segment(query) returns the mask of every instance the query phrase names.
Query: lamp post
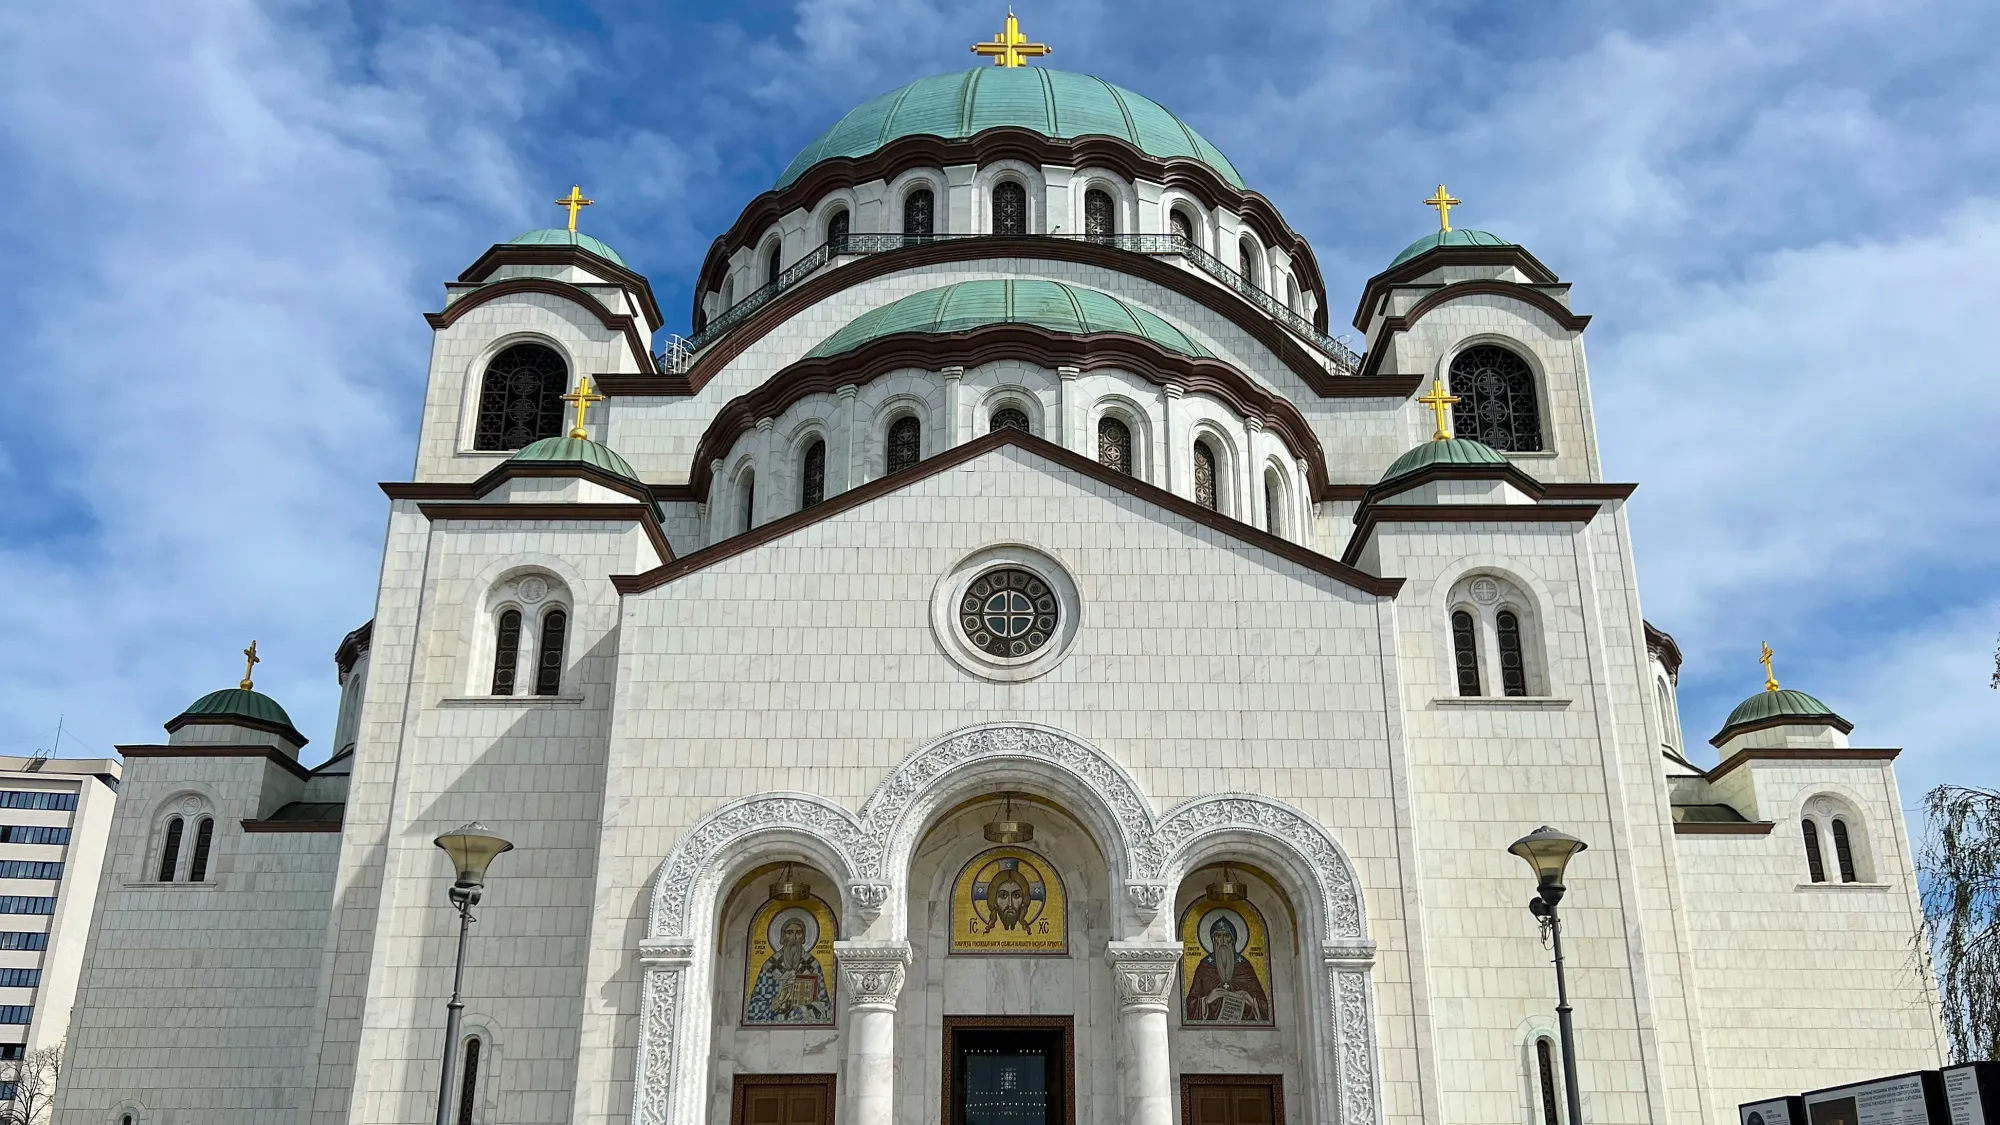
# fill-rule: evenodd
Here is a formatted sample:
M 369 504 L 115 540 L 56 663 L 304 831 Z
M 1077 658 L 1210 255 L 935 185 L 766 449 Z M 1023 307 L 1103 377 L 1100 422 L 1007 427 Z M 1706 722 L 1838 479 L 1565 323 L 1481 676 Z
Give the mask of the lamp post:
M 1577 1076 L 1572 1009 L 1568 999 L 1557 907 L 1565 892 L 1563 878 L 1566 867 L 1573 856 L 1588 847 L 1583 841 L 1544 825 L 1512 844 L 1507 851 L 1522 858 L 1535 871 L 1538 895 L 1528 904 L 1531 913 L 1547 922 L 1551 934 L 1558 993 L 1558 1014 L 1569 1125 L 1583 1125 Z
M 479 902 L 487 869 L 494 858 L 514 847 L 510 842 L 490 832 L 482 823 L 474 822 L 437 837 L 434 842 L 453 862 L 457 878 L 447 895 L 460 916 L 460 925 L 452 990 L 447 1006 L 446 1027 L 436 1125 L 448 1125 L 452 1096 L 452 1079 L 457 1066 L 459 1032 L 463 1007 L 461 992 L 472 906 Z

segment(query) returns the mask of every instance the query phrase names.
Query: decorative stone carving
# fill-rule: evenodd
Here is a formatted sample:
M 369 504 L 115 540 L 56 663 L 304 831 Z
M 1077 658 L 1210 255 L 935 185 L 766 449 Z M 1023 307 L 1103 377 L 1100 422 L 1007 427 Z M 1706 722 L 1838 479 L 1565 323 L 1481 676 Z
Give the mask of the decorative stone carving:
M 906 968 L 911 958 L 910 948 L 906 942 L 871 943 L 835 942 L 835 955 L 847 999 L 851 1007 L 894 1010 L 904 982 Z
M 1150 923 L 1157 914 L 1166 901 L 1168 889 L 1163 883 L 1134 883 L 1126 885 L 1127 896 L 1141 922 Z
M 1174 978 L 1183 952 L 1179 945 L 1146 945 L 1134 943 L 1110 942 L 1107 946 L 1107 957 L 1112 969 L 1122 1008 L 1156 1008 L 1165 1012 L 1169 1007 Z
M 1318 824 L 1276 800 L 1249 794 L 1221 794 L 1189 801 L 1172 810 L 1161 820 L 1157 843 L 1166 850 L 1176 854 L 1201 837 L 1219 831 L 1242 830 L 1273 838 L 1283 849 L 1298 853 L 1307 861 L 1319 883 L 1324 912 L 1324 935 L 1333 938 L 1364 938 L 1359 889 L 1346 857 Z
M 887 903 L 891 892 L 891 887 L 885 883 L 850 883 L 847 888 L 849 901 L 864 925 L 872 924 Z
M 673 1091 L 675 1033 L 678 1027 L 678 1001 L 686 971 L 681 968 L 651 967 L 645 974 L 641 1006 L 643 1029 L 636 1069 L 639 1078 L 635 1100 L 635 1125 L 666 1125 L 671 1119 L 671 1099 Z
M 1375 1052 L 1368 976 L 1363 972 L 1333 969 L 1328 972 L 1338 1050 L 1338 1084 L 1339 1114 L 1342 1125 L 1375 1125 L 1377 1117 L 1374 1065 Z
M 808 794 L 775 794 L 734 802 L 709 815 L 684 836 L 656 877 L 649 931 L 656 938 L 691 936 L 688 917 L 690 898 L 701 875 L 714 871 L 716 858 L 733 842 L 750 834 L 777 829 L 793 829 L 815 837 L 835 849 L 852 873 L 854 848 L 861 840 L 861 828 L 851 813 L 830 801 Z

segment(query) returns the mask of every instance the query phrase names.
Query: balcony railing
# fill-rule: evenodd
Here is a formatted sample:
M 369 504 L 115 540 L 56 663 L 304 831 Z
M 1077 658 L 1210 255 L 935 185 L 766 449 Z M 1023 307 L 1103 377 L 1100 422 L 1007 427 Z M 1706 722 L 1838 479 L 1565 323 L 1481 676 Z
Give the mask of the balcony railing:
M 666 350 L 655 358 L 662 372 L 684 373 L 701 351 L 728 333 L 775 297 L 815 274 L 841 256 L 871 254 L 931 243 L 993 237 L 1087 241 L 1138 254 L 1179 257 L 1236 293 L 1331 360 L 1335 369 L 1344 374 L 1358 374 L 1361 357 L 1342 340 L 1318 331 L 1312 323 L 1211 254 L 1177 234 L 1055 235 L 1010 236 L 947 234 L 917 236 L 896 234 L 849 234 L 829 240 L 803 256 L 771 282 L 746 295 L 690 337 L 668 336 Z

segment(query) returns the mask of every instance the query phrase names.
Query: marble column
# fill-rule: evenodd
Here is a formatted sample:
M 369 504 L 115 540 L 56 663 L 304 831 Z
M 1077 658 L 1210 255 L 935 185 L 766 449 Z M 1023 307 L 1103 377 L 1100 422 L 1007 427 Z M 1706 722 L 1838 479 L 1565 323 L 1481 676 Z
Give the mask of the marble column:
M 1065 448 L 1077 451 L 1083 451 L 1081 403 L 1076 384 L 1081 370 L 1073 366 L 1058 366 L 1057 371 L 1059 378 L 1058 402 L 1059 436 L 1056 442 Z
M 842 470 L 837 489 L 828 489 L 829 496 L 836 491 L 846 491 L 861 483 L 857 475 L 857 466 L 864 443 L 860 425 L 856 415 L 856 397 L 859 385 L 849 383 L 836 388 L 838 403 L 838 423 L 844 436 L 845 446 Z
M 895 1009 L 911 954 L 908 942 L 836 941 L 834 950 L 847 1007 L 845 1069 L 841 1083 L 844 1103 L 839 1119 L 843 1125 L 892 1125 L 894 1119 Z
M 1174 1079 L 1168 1044 L 1169 1011 L 1176 972 L 1182 953 L 1180 945 L 1108 942 L 1107 951 L 1119 997 L 1124 1049 L 1118 1061 L 1124 1093 L 1123 1125 L 1172 1125 Z
M 758 452 L 755 462 L 755 489 L 752 495 L 751 518 L 747 521 L 750 528 L 759 526 L 775 516 L 768 517 L 763 514 L 772 511 L 776 490 L 781 474 L 777 471 L 778 467 L 774 417 L 766 416 L 758 420 L 755 427 L 759 435 Z
M 1162 467 L 1161 486 L 1171 492 L 1192 498 L 1191 486 L 1184 493 L 1181 487 L 1180 451 L 1179 404 L 1185 393 L 1184 388 L 1176 384 L 1169 383 L 1162 386 L 1162 440 L 1159 447 Z
M 960 383 L 964 375 L 964 368 L 960 366 L 946 366 L 940 372 L 944 385 L 944 395 L 942 427 L 937 448 L 940 452 L 955 447 L 959 442 Z

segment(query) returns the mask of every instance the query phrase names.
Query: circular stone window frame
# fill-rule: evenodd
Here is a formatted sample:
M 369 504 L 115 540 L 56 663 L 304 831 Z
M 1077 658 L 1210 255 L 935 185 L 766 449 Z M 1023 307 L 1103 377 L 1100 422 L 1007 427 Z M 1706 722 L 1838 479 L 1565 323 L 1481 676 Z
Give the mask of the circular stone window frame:
M 1079 591 L 1068 569 L 1043 550 L 1024 543 L 1001 543 L 982 548 L 960 559 L 935 585 L 931 601 L 932 632 L 946 656 L 970 674 L 995 682 L 1021 682 L 1042 676 L 1060 664 L 1073 647 L 1081 623 L 1082 609 Z M 1058 598 L 1057 622 L 1053 635 L 1039 650 L 1021 657 L 994 656 L 975 645 L 959 626 L 958 605 L 974 582 L 986 574 L 1005 569 L 1022 569 L 1042 579 Z

